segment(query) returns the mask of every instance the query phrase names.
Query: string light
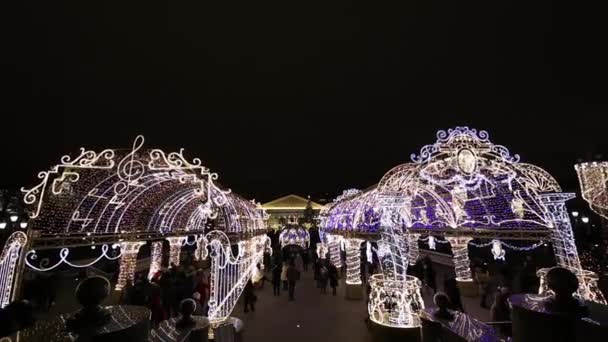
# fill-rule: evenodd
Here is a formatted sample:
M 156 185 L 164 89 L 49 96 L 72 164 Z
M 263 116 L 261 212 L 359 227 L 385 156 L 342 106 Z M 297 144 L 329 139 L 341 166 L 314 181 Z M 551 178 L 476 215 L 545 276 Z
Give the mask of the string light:
M 79 264 L 68 261 L 68 257 L 70 252 L 70 248 L 62 248 L 59 253 L 59 260 L 52 266 L 45 265 L 39 264 L 40 268 L 32 263 L 38 259 L 38 257 L 35 250 L 28 251 L 25 256 L 25 262 L 28 267 L 37 271 L 42 272 L 50 271 L 54 269 L 63 264 L 78 268 L 84 268 L 89 267 L 93 265 L 103 259 L 111 260 L 115 260 L 121 257 L 120 252 L 118 255 L 112 256 L 108 253 L 109 249 L 108 245 L 101 245 L 101 254 L 91 262 L 83 264 Z

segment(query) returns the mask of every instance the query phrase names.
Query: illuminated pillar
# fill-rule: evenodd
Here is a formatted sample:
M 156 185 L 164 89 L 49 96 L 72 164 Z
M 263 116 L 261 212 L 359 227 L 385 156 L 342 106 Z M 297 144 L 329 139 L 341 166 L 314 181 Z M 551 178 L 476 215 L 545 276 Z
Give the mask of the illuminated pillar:
M 347 273 L 346 282 L 347 284 L 358 285 L 362 284 L 361 277 L 361 271 L 360 266 L 361 262 L 360 253 L 361 255 L 360 249 L 361 243 L 365 240 L 354 238 L 345 238 L 346 248 L 346 259 Z
M 128 282 L 132 282 L 134 278 L 134 274 L 136 267 L 137 255 L 140 248 L 146 242 L 124 242 L 120 244 L 121 250 L 122 255 L 120 259 L 120 268 L 117 283 L 115 289 L 119 291 L 123 289 Z
M 361 278 L 361 251 L 360 247 L 364 240 L 355 238 L 345 238 L 346 266 L 347 266 L 346 285 L 346 299 L 363 299 L 363 290 Z
M 208 252 L 206 248 L 207 246 L 204 239 L 202 237 L 197 238 L 197 247 L 195 251 L 195 258 L 197 261 L 206 259 L 208 256 Z
M 14 299 L 17 287 L 16 284 L 19 279 L 19 272 L 22 272 L 18 266 L 23 247 L 26 245 L 27 237 L 25 233 L 18 231 L 10 235 L 6 242 L 0 255 L 0 308 L 4 308 Z
M 340 249 L 340 245 L 342 237 L 337 235 L 330 235 L 328 234 L 329 245 L 330 261 L 332 265 L 339 269 L 342 267 L 342 263 Z
M 161 270 L 162 264 L 162 253 L 163 241 L 155 241 L 157 242 L 152 242 L 151 247 L 151 262 L 148 277 L 148 279 L 152 279 L 156 274 L 157 272 Z
M 408 254 L 408 259 L 409 265 L 414 266 L 416 263 L 419 257 L 419 246 L 418 241 L 420 237 L 420 234 L 419 234 L 412 233 L 408 234 L 408 243 L 409 247 Z
M 179 266 L 180 262 L 181 248 L 185 239 L 185 237 L 168 237 L 170 238 L 166 238 L 169 242 L 169 263 L 170 267 L 172 265 Z
M 460 282 L 469 282 L 473 281 L 472 276 L 469 257 L 468 252 L 468 243 L 473 239 L 469 237 L 447 237 L 452 249 L 454 265 L 455 266 L 456 280 Z
M 565 203 L 568 200 L 575 197 L 575 194 L 565 193 L 554 193 L 552 194 L 543 194 L 538 197 L 545 210 L 548 219 L 552 221 L 553 225 L 551 238 L 557 265 L 568 269 L 577 275 L 579 282 L 579 293 L 584 299 L 604 304 L 607 302 L 597 285 L 597 275 L 590 271 L 583 270 L 580 261 L 573 235 L 572 228 Z

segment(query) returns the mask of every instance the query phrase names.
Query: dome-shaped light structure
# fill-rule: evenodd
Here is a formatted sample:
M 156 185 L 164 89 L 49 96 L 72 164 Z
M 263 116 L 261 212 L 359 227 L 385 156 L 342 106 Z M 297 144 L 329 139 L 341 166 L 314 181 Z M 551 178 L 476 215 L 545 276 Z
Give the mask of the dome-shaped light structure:
M 120 269 L 116 289 L 122 289 L 133 277 L 139 248 L 149 242 L 168 241 L 170 261 L 179 265 L 181 247 L 194 236 L 199 258 L 209 256 L 211 260 L 211 276 L 208 317 L 216 325 L 227 319 L 247 282 L 269 246 L 269 241 L 266 235 L 266 221 L 268 217 L 259 204 L 242 198 L 216 183 L 218 175 L 212 172 L 198 158 L 187 159 L 182 150 L 168 153 L 160 149 L 150 149 L 144 146 L 144 136 L 138 136 L 130 149 L 108 149 L 98 152 L 82 149 L 78 156 L 63 156 L 58 165 L 39 173 L 40 183 L 32 188 L 24 190 L 24 202 L 30 206 L 28 227 L 41 233 L 30 242 L 33 249 L 38 245 L 61 248 L 59 262 L 52 266 L 42 265 L 30 251 L 25 254 L 25 262 L 28 267 L 41 271 L 49 271 L 63 263 L 78 267 L 87 267 L 83 264 L 75 265 L 68 260 L 70 247 L 97 245 L 101 239 L 104 244 L 94 250 L 102 252 L 94 262 L 104 259 L 120 259 Z M 162 253 L 154 253 L 151 260 L 157 265 Z M 110 243 L 114 247 L 110 256 Z M 114 256 L 119 246 L 120 254 Z
M 310 242 L 310 235 L 306 229 L 298 227 L 287 227 L 281 231 L 279 236 L 279 240 L 281 244 L 281 248 L 283 248 L 290 245 L 294 245 L 299 246 L 304 249 L 308 249 Z
M 375 188 L 343 198 L 339 202 L 331 204 L 323 214 L 321 228 L 326 236 L 341 236 L 346 239 L 360 238 L 377 240 L 378 245 L 377 254 L 383 269 L 382 279 L 386 285 L 390 282 L 402 284 L 395 288 L 405 288 L 411 283 L 415 289 L 415 282 L 408 281 L 407 270 L 408 262 L 417 259 L 418 239 L 424 236 L 437 236 L 445 238 L 452 248 L 457 279 L 464 286 L 474 286 L 467 249 L 473 238 L 488 240 L 482 247 L 492 246 L 495 258 L 504 258 L 503 240 L 551 241 L 553 246 L 558 265 L 568 268 L 578 276 L 580 285 L 579 293 L 584 299 L 605 303 L 603 296 L 596 288 L 594 280 L 581 266 L 565 204 L 574 194 L 564 193 L 554 178 L 544 170 L 536 166 L 520 162 L 518 155 L 510 153 L 506 147 L 492 143 L 487 132 L 464 127 L 457 127 L 446 131 L 438 131 L 436 143 L 424 146 L 417 155 L 412 155 L 412 161 L 398 166 L 386 173 Z M 385 315 L 375 315 L 370 310 L 371 320 L 379 324 L 406 327 L 416 326 L 411 295 L 402 291 L 393 295 L 405 301 L 397 306 L 401 310 L 394 319 L 384 320 Z M 599 197 L 608 177 L 588 166 L 583 169 L 589 184 L 588 197 Z

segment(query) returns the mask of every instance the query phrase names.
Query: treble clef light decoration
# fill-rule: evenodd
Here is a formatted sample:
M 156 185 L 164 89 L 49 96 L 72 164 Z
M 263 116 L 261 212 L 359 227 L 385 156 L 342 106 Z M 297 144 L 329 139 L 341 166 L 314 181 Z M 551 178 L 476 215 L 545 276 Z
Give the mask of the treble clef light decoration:
M 131 152 L 124 157 L 119 163 L 118 166 L 117 174 L 121 181 L 115 184 L 115 193 L 118 197 L 129 193 L 129 188 L 140 178 L 142 177 L 145 171 L 145 165 L 140 161 L 134 158 L 139 150 L 140 150 L 144 143 L 144 137 L 140 135 L 136 137 L 133 143 Z

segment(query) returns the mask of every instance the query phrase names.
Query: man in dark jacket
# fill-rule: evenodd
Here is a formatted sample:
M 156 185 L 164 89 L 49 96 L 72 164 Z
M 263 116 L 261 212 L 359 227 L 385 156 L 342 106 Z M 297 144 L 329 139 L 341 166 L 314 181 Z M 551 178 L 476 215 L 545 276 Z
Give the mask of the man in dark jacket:
M 292 260 L 287 270 L 288 287 L 289 295 L 289 301 L 291 301 L 295 300 L 295 289 L 296 283 L 299 279 L 300 277 L 300 273 L 295 266 L 294 262 Z
M 272 275 L 273 293 L 276 297 L 280 295 L 281 281 L 281 275 L 282 267 L 281 263 L 277 262 L 278 263 L 275 263 L 272 269 Z

